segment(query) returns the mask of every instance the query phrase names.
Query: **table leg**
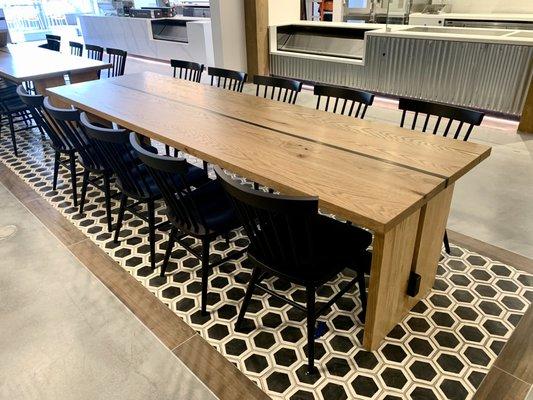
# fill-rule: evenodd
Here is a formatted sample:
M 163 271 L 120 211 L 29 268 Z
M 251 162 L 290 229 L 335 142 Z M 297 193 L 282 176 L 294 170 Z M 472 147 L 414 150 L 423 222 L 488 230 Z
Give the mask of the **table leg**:
M 384 338 L 396 324 L 400 322 L 419 299 L 425 297 L 433 285 L 435 277 L 445 229 L 453 192 L 453 184 L 433 198 L 423 207 L 413 213 L 388 231 L 383 234 L 376 234 L 374 239 L 373 252 L 363 344 L 367 350 L 374 350 L 378 348 Z M 411 272 L 415 272 L 421 276 L 420 290 L 415 297 L 407 296 L 407 287 Z
M 73 73 L 72 71 L 69 75 L 70 77 L 70 81 L 73 85 L 75 83 L 79 83 L 87 81 L 95 80 L 99 79 L 98 75 L 98 71 L 94 70 L 90 71 L 80 72 Z
M 34 85 L 37 92 L 37 93 L 42 94 L 46 96 L 46 89 L 52 87 L 62 86 L 65 85 L 65 81 L 63 76 L 55 76 L 46 78 L 40 79 L 38 79 L 34 81 Z
M 518 129 L 519 132 L 529 133 L 533 133 L 533 79 L 532 79 L 525 102 L 522 112 Z

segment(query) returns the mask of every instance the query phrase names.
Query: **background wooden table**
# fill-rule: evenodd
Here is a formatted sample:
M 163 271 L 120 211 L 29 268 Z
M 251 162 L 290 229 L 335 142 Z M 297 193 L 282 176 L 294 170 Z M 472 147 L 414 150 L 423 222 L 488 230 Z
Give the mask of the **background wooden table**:
M 49 94 L 90 113 L 167 144 L 284 193 L 319 196 L 320 208 L 375 231 L 374 245 L 365 328 L 364 345 L 367 349 L 376 349 L 383 338 L 432 287 L 434 280 L 453 191 L 453 183 L 490 154 L 490 147 L 413 132 L 387 124 L 370 122 L 246 95 L 150 73 L 142 73 L 101 81 L 48 89 Z M 422 276 L 420 292 L 413 298 L 406 294 L 408 279 L 412 271 Z
M 64 76 L 68 74 L 70 78 L 70 83 L 75 83 L 98 79 L 98 71 L 109 68 L 110 64 L 91 59 L 68 55 L 26 44 L 21 45 L 11 45 L 0 49 L 0 76 L 13 82 L 20 83 L 27 81 L 33 81 L 37 92 L 45 94 L 46 88 L 64 85 L 65 83 Z

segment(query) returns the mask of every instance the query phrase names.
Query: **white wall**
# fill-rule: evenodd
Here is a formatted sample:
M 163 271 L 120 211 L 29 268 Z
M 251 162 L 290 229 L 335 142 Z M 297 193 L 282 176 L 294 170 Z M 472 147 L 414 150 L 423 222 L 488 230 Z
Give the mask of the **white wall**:
M 533 13 L 533 0 L 449 0 L 449 2 L 452 6 L 452 12 L 457 13 Z
M 268 4 L 269 10 L 269 25 L 275 25 L 296 22 L 300 20 L 300 0 L 269 0 Z
M 212 34 L 213 40 L 214 62 L 215 66 L 217 67 L 242 71 L 247 71 L 246 45 L 244 9 L 244 4 L 243 0 L 210 0 Z

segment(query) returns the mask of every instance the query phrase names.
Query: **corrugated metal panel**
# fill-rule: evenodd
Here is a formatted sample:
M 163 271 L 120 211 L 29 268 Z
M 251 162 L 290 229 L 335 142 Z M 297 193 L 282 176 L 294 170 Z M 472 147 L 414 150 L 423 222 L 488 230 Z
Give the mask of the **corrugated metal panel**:
M 497 44 L 369 36 L 367 45 L 365 65 L 363 66 L 276 55 L 271 55 L 271 68 L 273 74 L 320 82 L 350 86 L 398 96 L 405 96 L 483 109 L 513 115 L 520 115 L 533 71 L 533 47 Z

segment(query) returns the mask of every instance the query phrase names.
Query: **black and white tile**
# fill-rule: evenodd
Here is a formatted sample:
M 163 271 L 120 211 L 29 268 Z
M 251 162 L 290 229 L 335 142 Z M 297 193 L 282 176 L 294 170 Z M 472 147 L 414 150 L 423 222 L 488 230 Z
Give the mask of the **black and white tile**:
M 250 273 L 245 257 L 218 267 L 212 272 L 208 299 L 210 316 L 204 317 L 199 313 L 200 295 L 200 262 L 176 245 L 166 277 L 162 278 L 149 267 L 149 250 L 146 223 L 127 213 L 121 243 L 115 244 L 107 231 L 102 193 L 94 189 L 89 190 L 83 217 L 72 204 L 70 186 L 67 173 L 61 174 L 57 191 L 51 191 L 53 155 L 47 143 L 42 143 L 38 134 L 23 131 L 19 135 L 19 158 L 14 158 L 8 133 L 4 130 L 0 142 L 0 160 L 23 179 L 156 296 L 196 330 L 212 345 L 274 399 L 306 400 L 311 399 L 425 399 L 470 399 L 533 299 L 533 276 L 452 244 L 452 256 L 442 254 L 434 289 L 426 299 L 418 303 L 404 320 L 391 331 L 379 350 L 370 353 L 361 348 L 364 327 L 358 317 L 361 310 L 357 293 L 348 293 L 320 319 L 327 327 L 325 334 L 317 340 L 316 355 L 319 373 L 309 377 L 306 373 L 305 321 L 303 313 L 263 293 L 255 294 L 246 319 L 246 332 L 235 332 L 234 324 Z M 229 247 L 223 239 L 212 246 L 212 258 L 223 257 L 235 248 L 242 248 L 247 242 L 240 232 L 234 232 Z M 304 301 L 304 290 L 271 277 L 266 283 L 296 301 Z M 317 300 L 325 302 L 350 278 L 348 273 L 338 276 L 331 284 L 319 290 Z M 158 232 L 158 259 L 162 260 L 167 238 L 166 232 Z

